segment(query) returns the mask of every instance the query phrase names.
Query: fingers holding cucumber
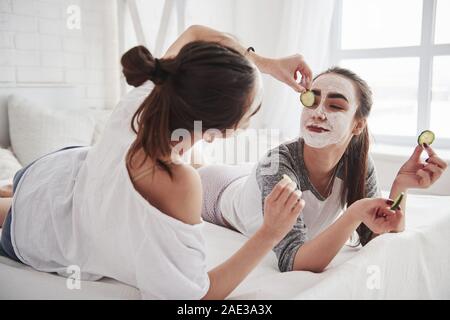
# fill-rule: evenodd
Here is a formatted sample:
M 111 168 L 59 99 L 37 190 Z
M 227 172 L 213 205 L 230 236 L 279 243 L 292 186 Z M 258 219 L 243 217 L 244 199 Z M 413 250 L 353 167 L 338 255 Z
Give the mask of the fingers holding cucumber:
M 264 219 L 263 228 L 275 237 L 276 239 L 281 240 L 292 228 L 305 205 L 305 201 L 301 198 L 302 194 L 300 190 L 297 189 L 297 185 L 288 176 L 284 175 L 282 180 L 275 186 L 270 194 L 265 198 L 264 205 Z
M 426 161 L 429 164 L 433 164 L 437 166 L 441 169 L 447 169 L 448 165 L 448 163 L 440 158 L 438 156 L 434 150 L 430 147 L 432 143 L 433 143 L 435 139 L 435 135 L 432 131 L 428 130 L 425 130 L 419 135 L 418 140 L 419 145 L 423 146 L 427 153 L 429 157 Z

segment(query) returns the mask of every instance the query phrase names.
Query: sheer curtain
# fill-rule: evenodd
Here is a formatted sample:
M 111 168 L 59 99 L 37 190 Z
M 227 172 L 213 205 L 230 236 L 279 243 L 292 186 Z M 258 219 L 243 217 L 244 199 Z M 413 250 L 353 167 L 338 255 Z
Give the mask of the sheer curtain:
M 329 67 L 330 61 L 328 55 L 330 43 L 330 33 L 335 0 L 249 0 L 243 1 L 229 0 L 127 0 L 128 7 L 124 11 L 124 49 L 143 42 L 157 56 L 161 55 L 188 25 L 201 24 L 235 35 L 245 46 L 253 46 L 260 54 L 271 57 L 280 57 L 296 53 L 302 54 L 315 73 L 319 72 Z M 284 140 L 299 135 L 299 123 L 301 108 L 298 94 L 289 87 L 265 75 L 264 79 L 265 93 L 262 112 L 256 116 L 252 124 L 253 128 L 268 128 L 279 129 Z M 133 15 L 133 5 L 136 9 Z

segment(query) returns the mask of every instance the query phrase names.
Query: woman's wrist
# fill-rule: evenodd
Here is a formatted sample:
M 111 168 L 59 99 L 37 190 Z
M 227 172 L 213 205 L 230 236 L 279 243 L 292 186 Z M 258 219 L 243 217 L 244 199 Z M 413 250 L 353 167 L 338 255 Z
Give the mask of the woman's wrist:
M 254 236 L 264 243 L 268 244 L 272 248 L 277 244 L 283 239 L 284 235 L 280 236 L 279 234 L 276 230 L 272 230 L 269 226 L 268 228 L 264 223 L 257 231 Z
M 259 70 L 263 73 L 268 74 L 270 69 L 271 59 L 264 57 L 259 55 L 253 51 L 247 51 L 246 53 L 246 57 L 256 65 Z
M 394 180 L 392 185 L 391 190 L 396 190 L 398 194 L 399 193 L 408 191 L 408 186 L 404 185 L 399 178 L 397 174 L 397 176 Z
M 360 211 L 355 209 L 350 206 L 346 211 L 346 215 L 352 224 L 354 224 L 357 226 L 363 222 L 362 216 Z

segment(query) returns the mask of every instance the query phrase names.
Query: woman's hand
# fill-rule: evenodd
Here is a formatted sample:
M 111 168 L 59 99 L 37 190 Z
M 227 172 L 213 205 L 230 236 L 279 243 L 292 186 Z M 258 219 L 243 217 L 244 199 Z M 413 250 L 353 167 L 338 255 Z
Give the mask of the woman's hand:
M 354 202 L 348 209 L 348 213 L 354 215 L 362 221 L 373 233 L 378 234 L 388 233 L 393 231 L 397 232 L 398 225 L 403 219 L 404 214 L 401 209 L 394 211 L 389 208 L 394 203 L 391 199 L 370 198 L 366 198 Z
M 295 189 L 296 185 L 287 179 L 282 179 L 265 199 L 264 211 L 264 222 L 261 228 L 231 257 L 208 273 L 210 281 L 210 287 L 203 299 L 211 299 L 218 300 L 225 299 L 242 281 L 256 266 L 267 253 L 271 251 L 276 244 L 291 230 L 305 204 L 304 200 L 300 199 L 301 192 Z
M 296 189 L 296 183 L 284 178 L 276 185 L 270 194 L 266 197 L 264 205 L 264 222 L 261 228 L 265 234 L 275 240 L 277 243 L 282 240 L 285 236 L 292 228 L 305 205 L 305 201 L 301 197 L 301 191 Z
M 310 88 L 312 79 L 312 72 L 310 68 L 303 58 L 300 54 L 290 56 L 278 59 L 264 59 L 264 63 L 260 63 L 259 69 L 260 68 L 262 72 L 269 74 L 280 81 L 285 83 L 291 87 L 298 92 L 304 92 L 305 90 Z M 298 72 L 301 76 L 300 84 L 298 81 Z
M 400 169 L 394 182 L 398 189 L 405 189 L 416 188 L 425 189 L 429 187 L 437 181 L 445 170 L 447 169 L 448 165 L 445 161 L 438 157 L 432 148 L 424 143 L 424 147 L 420 146 L 416 147 L 412 155 L 404 164 Z M 423 163 L 420 158 L 424 148 L 428 154 L 429 158 Z

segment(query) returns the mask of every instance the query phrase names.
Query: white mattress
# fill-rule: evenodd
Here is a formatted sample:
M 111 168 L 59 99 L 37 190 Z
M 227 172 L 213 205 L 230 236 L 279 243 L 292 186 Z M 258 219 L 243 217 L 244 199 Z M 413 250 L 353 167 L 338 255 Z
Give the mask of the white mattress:
M 450 197 L 439 197 L 410 195 L 408 201 L 406 231 L 398 234 L 389 234 L 378 237 L 365 247 L 353 248 L 345 246 L 324 272 L 320 274 L 300 271 L 285 273 L 278 272 L 275 254 L 271 253 L 264 260 L 228 298 L 233 299 L 435 299 L 450 299 L 450 250 L 448 246 L 450 238 Z M 66 279 L 52 274 L 41 273 L 0 256 L 0 299 L 139 299 L 139 292 L 134 288 L 110 279 L 105 279 L 95 282 L 82 282 L 80 290 L 68 290 L 66 284 Z M 234 253 L 247 240 L 242 235 L 207 223 L 206 232 L 209 266 L 213 267 Z

